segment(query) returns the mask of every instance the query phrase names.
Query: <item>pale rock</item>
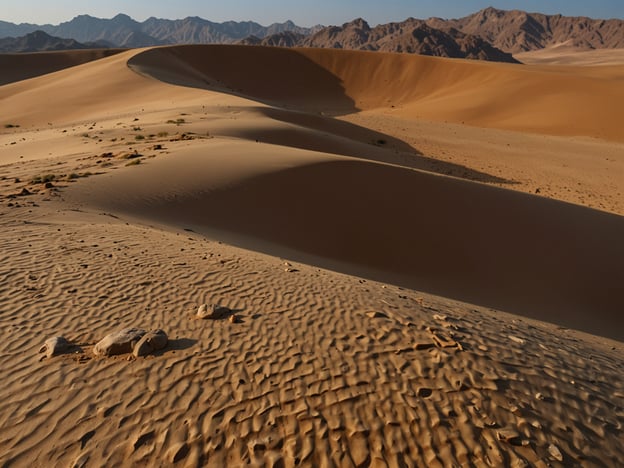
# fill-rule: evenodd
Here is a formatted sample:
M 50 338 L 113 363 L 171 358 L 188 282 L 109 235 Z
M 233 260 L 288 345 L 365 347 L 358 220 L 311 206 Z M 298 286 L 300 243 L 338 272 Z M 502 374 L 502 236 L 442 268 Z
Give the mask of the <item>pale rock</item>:
M 201 319 L 211 319 L 216 320 L 225 318 L 229 316 L 232 311 L 227 307 L 214 304 L 210 305 L 204 304 L 200 306 L 197 312 L 197 317 Z
M 165 348 L 168 343 L 168 338 L 166 333 L 160 329 L 147 332 L 136 344 L 133 350 L 133 354 L 135 357 L 144 356 Z
M 57 355 L 64 354 L 69 349 L 70 345 L 68 341 L 62 336 L 50 338 L 46 340 L 39 350 L 39 353 L 45 353 L 44 358 L 50 358 Z
M 93 353 L 97 356 L 109 356 L 130 353 L 132 352 L 134 347 L 147 332 L 146 330 L 137 328 L 127 328 L 117 332 L 111 333 L 105 337 L 94 346 Z

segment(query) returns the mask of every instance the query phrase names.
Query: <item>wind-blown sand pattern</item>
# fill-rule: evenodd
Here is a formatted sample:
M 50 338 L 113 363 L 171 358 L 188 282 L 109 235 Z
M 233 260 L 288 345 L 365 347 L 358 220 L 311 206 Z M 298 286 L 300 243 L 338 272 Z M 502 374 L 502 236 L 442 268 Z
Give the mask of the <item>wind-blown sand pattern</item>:
M 194 46 L 131 51 L 0 87 L 3 118 L 0 134 L 0 323 L 1 327 L 0 460 L 3 466 L 216 466 L 248 464 L 279 466 L 614 466 L 624 459 L 623 298 L 624 269 L 622 179 L 624 173 L 622 68 L 611 66 L 560 70 L 361 52 Z M 145 357 L 94 357 L 93 346 L 109 333 L 130 327 L 167 332 L 168 346 Z M 200 320 L 195 314 L 202 303 L 226 305 L 238 319 Z M 39 351 L 46 339 L 62 335 L 71 343 L 67 353 L 43 359 Z

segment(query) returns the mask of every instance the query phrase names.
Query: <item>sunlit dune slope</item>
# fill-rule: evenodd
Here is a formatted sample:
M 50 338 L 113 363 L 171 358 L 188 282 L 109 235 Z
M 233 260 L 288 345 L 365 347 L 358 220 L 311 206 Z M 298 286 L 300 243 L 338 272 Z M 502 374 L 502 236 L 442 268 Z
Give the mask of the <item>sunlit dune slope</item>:
M 31 78 L 65 69 L 120 53 L 122 49 L 96 49 L 88 50 L 77 50 L 57 52 L 24 53 L 18 54 L 0 54 L 0 85 L 6 84 Z
M 395 114 L 457 122 L 488 127 L 562 135 L 582 135 L 624 141 L 620 123 L 624 120 L 624 89 L 622 75 L 612 70 L 571 73 L 540 67 L 448 59 L 415 55 L 319 49 L 286 49 L 243 46 L 180 46 L 148 50 L 131 58 L 129 64 L 133 69 L 170 83 L 227 91 L 282 106 L 335 113 L 344 113 L 377 108 L 390 108 Z

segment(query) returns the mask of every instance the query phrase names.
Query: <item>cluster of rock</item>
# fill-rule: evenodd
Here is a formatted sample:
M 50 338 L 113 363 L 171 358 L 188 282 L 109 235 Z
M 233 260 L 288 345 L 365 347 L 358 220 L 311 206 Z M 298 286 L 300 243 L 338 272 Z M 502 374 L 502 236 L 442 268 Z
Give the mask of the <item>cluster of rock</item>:
M 138 328 L 126 328 L 119 331 L 107 335 L 94 346 L 93 351 L 93 355 L 107 357 L 115 355 L 132 353 L 135 357 L 145 356 L 165 348 L 168 343 L 168 336 L 164 331 L 159 329 L 149 331 Z M 38 352 L 45 354 L 41 359 L 52 357 L 67 353 L 76 347 L 63 337 L 59 336 L 46 340 Z
M 165 331 L 158 329 L 149 331 L 141 328 L 129 327 L 107 335 L 94 346 L 93 353 L 96 357 L 106 357 L 131 353 L 135 357 L 145 356 L 165 348 L 168 344 L 168 337 Z M 230 308 L 214 304 L 210 305 L 202 304 L 196 314 L 196 318 L 203 319 L 221 320 L 226 318 L 232 323 L 240 323 L 240 319 Z M 47 339 L 38 351 L 44 355 L 41 359 L 49 358 L 70 352 L 75 346 L 62 336 Z
M 154 352 L 165 348 L 168 343 L 168 339 L 167 335 L 164 331 L 159 329 L 150 331 L 138 328 L 128 328 L 109 334 L 96 344 L 92 352 L 97 356 L 110 356 L 131 353 L 136 357 L 145 356 Z

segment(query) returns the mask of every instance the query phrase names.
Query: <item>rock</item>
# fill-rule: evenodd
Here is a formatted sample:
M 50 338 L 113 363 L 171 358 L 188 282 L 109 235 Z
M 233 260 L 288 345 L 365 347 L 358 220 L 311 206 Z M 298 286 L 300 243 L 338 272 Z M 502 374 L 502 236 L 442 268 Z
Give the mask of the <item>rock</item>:
M 127 328 L 108 335 L 95 345 L 93 351 L 96 356 L 109 356 L 123 354 L 132 352 L 134 347 L 147 332 L 146 330 L 137 328 Z
M 167 346 L 168 342 L 167 334 L 162 329 L 158 329 L 147 332 L 136 344 L 133 350 L 133 354 L 135 357 L 144 356 L 152 353 L 155 351 L 163 349 Z
M 27 188 L 23 188 L 19 195 L 22 196 L 27 196 L 33 194 Z
M 496 434 L 499 441 L 506 442 L 512 444 L 520 443 L 519 438 L 520 434 L 516 430 L 508 428 L 501 428 L 503 429 L 498 429 Z
M 41 348 L 39 349 L 39 353 L 45 353 L 44 358 L 49 358 L 65 353 L 70 348 L 70 344 L 63 336 L 57 336 L 49 339 L 45 341 Z
M 232 312 L 228 307 L 212 304 L 214 305 L 208 305 L 204 304 L 198 308 L 197 317 L 201 319 L 211 319 L 216 320 L 225 318 L 229 316 Z
M 55 187 L 53 183 L 51 182 L 46 182 L 44 186 L 45 188 L 50 189 L 48 188 L 53 188 Z
M 230 315 L 228 321 L 229 319 L 229 322 L 234 324 L 239 323 L 241 321 L 239 317 L 235 315 Z
M 563 460 L 563 456 L 559 449 L 556 445 L 552 444 L 550 444 L 548 448 L 549 453 L 551 457 L 560 462 L 564 461 Z
M 518 344 L 523 345 L 526 343 L 526 340 L 522 339 L 522 338 L 511 335 L 508 335 L 508 338 L 512 341 Z
M 388 315 L 382 312 L 376 311 L 370 311 L 365 313 L 370 318 L 389 318 Z

